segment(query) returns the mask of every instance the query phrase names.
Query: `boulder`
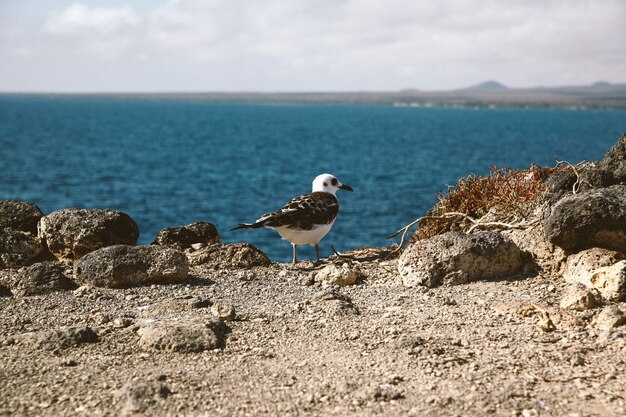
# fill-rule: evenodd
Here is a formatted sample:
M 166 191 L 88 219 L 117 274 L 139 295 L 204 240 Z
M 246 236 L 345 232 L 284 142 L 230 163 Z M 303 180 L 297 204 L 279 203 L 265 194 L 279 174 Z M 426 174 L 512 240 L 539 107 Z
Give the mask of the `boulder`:
M 547 239 L 567 252 L 573 252 L 580 249 L 597 246 L 626 252 L 626 185 L 617 185 L 606 188 L 596 189 L 586 191 L 565 197 L 556 203 L 551 209 L 549 214 L 543 221 L 544 232 Z
M 42 211 L 35 204 L 26 201 L 10 200 L 0 201 L 0 229 L 8 227 L 17 230 L 37 234 L 37 223 L 43 215 Z
M 543 195 L 542 201 L 552 205 L 567 196 L 573 194 L 573 188 L 576 183 L 577 191 L 580 192 L 587 191 L 596 188 L 603 188 L 615 184 L 613 177 L 611 173 L 599 168 L 598 164 L 593 162 L 587 162 L 577 166 L 576 172 L 570 168 L 557 171 L 548 177 L 545 183 L 546 189 Z
M 84 256 L 74 264 L 74 278 L 78 283 L 100 287 L 121 288 L 156 283 L 180 283 L 186 280 L 189 269 L 189 264 L 185 255 L 174 249 L 155 245 L 145 246 L 116 245 L 99 249 Z
M 444 284 L 459 284 L 478 280 L 510 276 L 518 272 L 523 265 L 523 253 L 512 241 L 499 233 L 491 231 L 468 234 L 458 232 L 448 232 L 428 239 L 417 241 L 408 246 L 401 256 L 398 262 L 398 269 L 404 285 L 410 287 L 420 285 L 430 287 L 438 286 Z
M 120 389 L 114 392 L 118 400 L 122 405 L 119 416 L 156 415 L 161 414 L 164 408 L 164 404 L 171 392 L 168 386 L 162 382 L 165 378 L 161 376 L 158 378 L 134 378 L 125 383 Z
M 213 224 L 206 222 L 198 221 L 192 224 L 184 226 L 165 228 L 158 233 L 153 243 L 154 245 L 174 246 L 180 249 L 186 249 L 191 247 L 195 244 L 209 245 L 210 244 L 221 244 L 221 238 L 216 228 Z
M 14 277 L 14 284 L 12 288 L 13 293 L 24 296 L 40 295 L 62 290 L 72 290 L 78 287 L 71 279 L 71 268 L 59 262 L 53 261 L 48 261 L 35 264 L 31 266 L 20 269 Z
M 252 245 L 245 243 L 226 244 L 225 245 L 217 244 L 210 245 L 197 251 L 188 253 L 191 266 L 203 265 L 215 269 L 248 269 L 258 266 L 267 266 L 271 264 L 269 258 L 261 251 Z
M 104 247 L 121 244 L 135 245 L 139 235 L 138 225 L 127 215 L 122 212 L 104 209 L 89 209 L 71 208 L 54 212 L 41 218 L 38 225 L 39 237 L 45 241 L 50 251 L 60 260 L 76 260 L 93 251 Z
M 149 350 L 160 350 L 183 353 L 198 352 L 219 348 L 223 345 L 226 326 L 220 321 L 216 319 L 205 319 L 191 318 L 193 319 L 169 320 L 151 322 L 141 326 L 138 331 L 138 335 L 140 336 L 139 345 L 142 349 Z
M 342 265 L 338 266 L 333 264 L 329 264 L 316 273 L 315 279 L 316 281 L 332 285 L 344 286 L 356 284 L 357 276 L 357 272 L 346 265 Z
M 626 133 L 624 133 L 613 147 L 611 147 L 602 160 L 598 161 L 598 167 L 602 170 L 610 174 L 613 184 L 626 184 Z
M 0 229 L 0 269 L 7 268 L 19 268 L 25 266 L 31 265 L 39 260 L 46 252 L 44 247 L 38 239 L 29 233 L 9 228 Z

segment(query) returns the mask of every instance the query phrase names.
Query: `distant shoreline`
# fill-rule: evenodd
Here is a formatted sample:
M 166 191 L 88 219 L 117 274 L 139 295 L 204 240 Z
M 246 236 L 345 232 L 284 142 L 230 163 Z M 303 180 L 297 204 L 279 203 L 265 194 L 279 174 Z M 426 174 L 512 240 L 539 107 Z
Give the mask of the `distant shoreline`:
M 79 93 L 39 92 L 0 92 L 0 97 L 14 96 L 62 98 L 101 98 L 139 100 L 163 100 L 250 103 L 316 104 L 359 104 L 388 105 L 398 107 L 444 107 L 467 108 L 553 108 L 578 110 L 591 109 L 626 109 L 626 84 L 597 83 L 590 86 L 518 89 L 505 87 L 493 88 L 493 84 L 485 83 L 471 88 L 447 91 L 436 91 L 406 90 L 387 92 L 364 91 L 348 92 L 165 92 L 150 93 L 144 92 L 131 93 L 127 92 L 108 93 L 102 92 Z

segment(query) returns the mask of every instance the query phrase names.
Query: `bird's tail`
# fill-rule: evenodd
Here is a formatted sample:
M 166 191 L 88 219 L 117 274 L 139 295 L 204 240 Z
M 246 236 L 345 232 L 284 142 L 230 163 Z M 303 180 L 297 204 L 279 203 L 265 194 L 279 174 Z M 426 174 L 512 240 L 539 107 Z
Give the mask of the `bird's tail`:
M 242 223 L 235 227 L 229 230 L 231 230 L 232 231 L 240 229 L 246 229 L 250 228 L 255 229 L 264 227 L 264 226 L 262 222 L 257 222 L 250 224 Z

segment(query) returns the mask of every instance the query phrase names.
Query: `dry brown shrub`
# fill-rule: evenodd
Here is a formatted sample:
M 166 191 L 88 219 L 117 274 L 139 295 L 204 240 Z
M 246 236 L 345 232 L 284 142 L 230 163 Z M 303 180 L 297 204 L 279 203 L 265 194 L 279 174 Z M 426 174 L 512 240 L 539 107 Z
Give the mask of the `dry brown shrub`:
M 527 217 L 537 205 L 546 187 L 546 179 L 556 171 L 568 169 L 564 164 L 559 164 L 553 168 L 544 168 L 533 164 L 525 170 L 503 169 L 492 166 L 487 177 L 471 175 L 466 178 L 461 178 L 455 186 L 449 186 L 445 196 L 440 192 L 438 196 L 439 202 L 428 212 L 427 216 L 441 216 L 452 212 L 462 213 L 473 218 L 478 219 L 489 214 L 492 220 L 506 222 Z M 451 230 L 459 230 L 466 231 L 472 226 L 472 222 L 461 216 L 444 218 L 425 218 L 419 222 L 412 239 L 421 240 Z

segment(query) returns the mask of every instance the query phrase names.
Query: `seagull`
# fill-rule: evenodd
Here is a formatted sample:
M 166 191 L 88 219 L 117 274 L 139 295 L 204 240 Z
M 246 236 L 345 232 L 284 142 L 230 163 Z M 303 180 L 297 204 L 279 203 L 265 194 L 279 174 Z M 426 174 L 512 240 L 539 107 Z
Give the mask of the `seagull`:
M 317 262 L 319 259 L 319 242 L 330 230 L 335 220 L 339 210 L 339 205 L 335 194 L 339 189 L 353 191 L 352 187 L 342 183 L 332 174 L 320 174 L 313 180 L 311 193 L 295 197 L 280 209 L 272 213 L 263 215 L 254 223 L 249 224 L 243 223 L 230 230 L 249 228 L 254 229 L 266 227 L 277 231 L 283 239 L 291 242 L 293 249 L 293 264 L 297 264 L 297 245 L 310 244 L 315 246 Z

